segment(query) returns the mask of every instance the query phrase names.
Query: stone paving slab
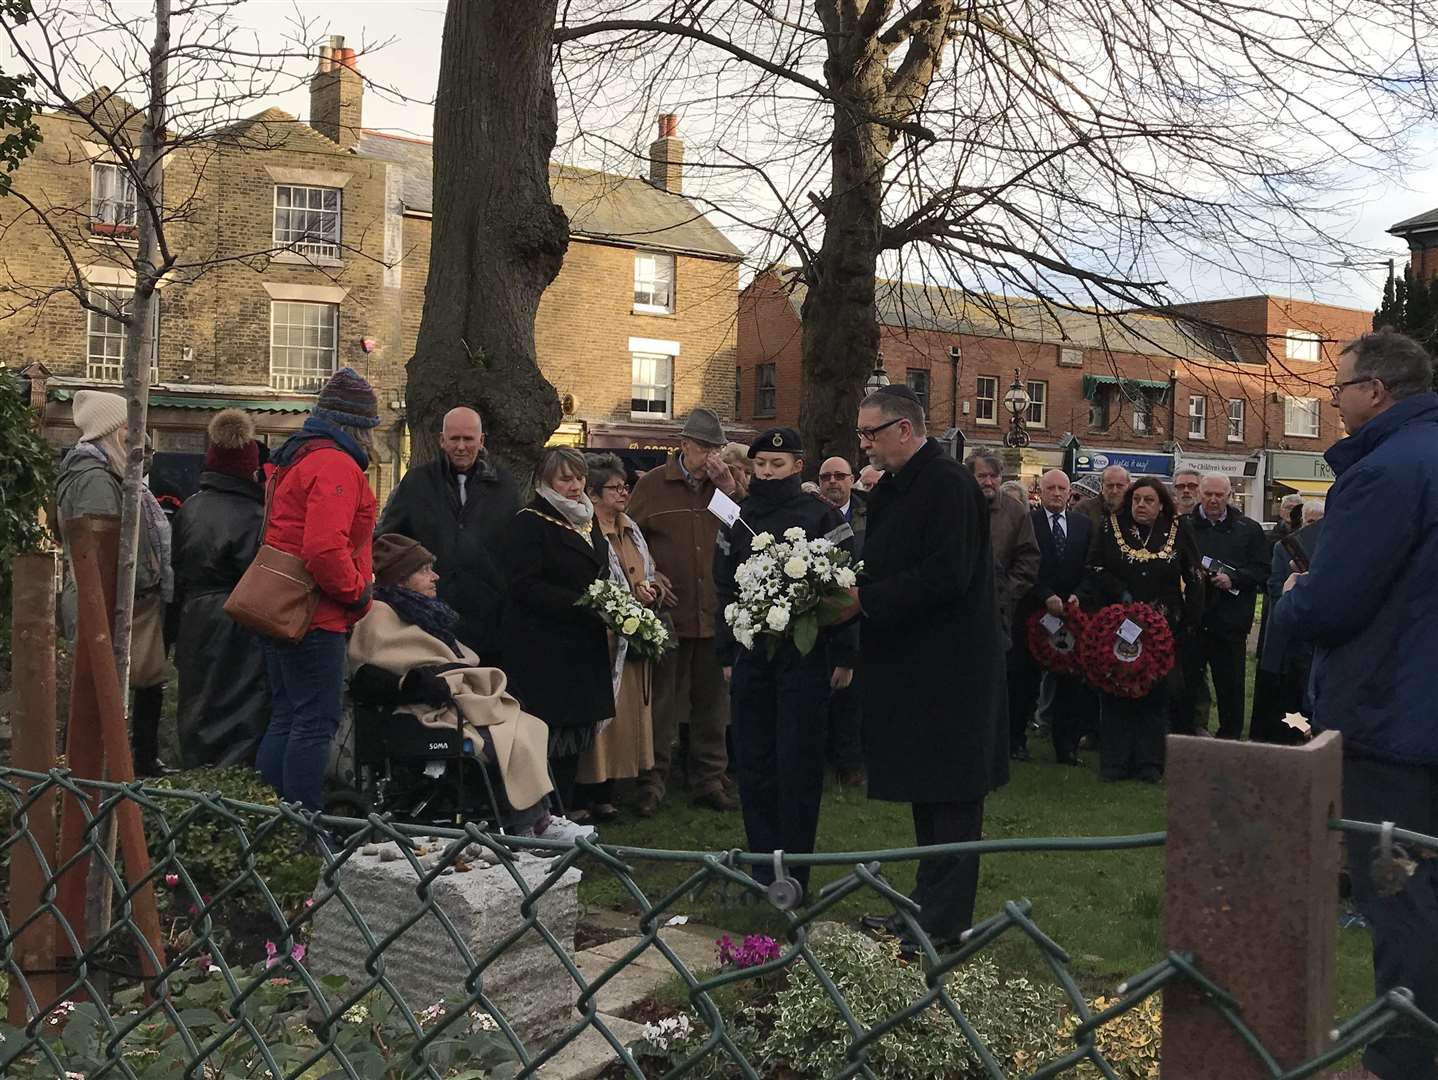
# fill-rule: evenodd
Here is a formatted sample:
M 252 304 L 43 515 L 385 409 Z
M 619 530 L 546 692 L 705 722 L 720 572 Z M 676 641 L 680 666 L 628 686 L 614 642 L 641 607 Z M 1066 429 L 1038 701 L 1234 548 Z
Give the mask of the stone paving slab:
M 652 995 L 658 989 L 676 977 L 676 972 L 666 964 L 663 968 L 631 963 L 612 977 L 597 993 L 595 1004 L 601 1013 L 619 1015 Z M 586 951 L 575 958 L 576 965 L 587 980 L 592 982 L 612 965 L 613 961 Z
M 547 1080 L 591 1080 L 617 1059 L 612 1046 L 598 1031 L 590 1026 L 558 1055 L 539 1070 L 537 1075 Z M 627 1047 L 642 1036 L 643 1026 L 621 1018 L 600 1013 L 600 1017 L 611 1032 Z
M 712 928 L 702 927 L 697 932 L 687 927 L 661 929 L 659 937 L 696 976 L 712 971 L 717 967 L 717 959 L 715 941 L 719 935 L 718 931 L 708 934 Z M 585 951 L 585 955 L 591 954 L 611 961 L 619 960 L 643 940 L 637 935 L 602 944 Z M 678 974 L 666 956 L 651 944 L 634 959 L 632 963 Z

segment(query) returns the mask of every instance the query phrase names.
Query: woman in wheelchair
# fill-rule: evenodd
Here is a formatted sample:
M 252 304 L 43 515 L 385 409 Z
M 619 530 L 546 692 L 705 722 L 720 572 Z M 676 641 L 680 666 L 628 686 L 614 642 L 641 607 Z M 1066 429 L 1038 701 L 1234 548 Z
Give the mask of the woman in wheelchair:
M 506 692 L 506 677 L 498 668 L 480 666 L 477 655 L 454 636 L 458 615 L 437 597 L 434 556 L 418 542 L 398 534 L 384 534 L 374 542 L 375 604 L 352 632 L 347 656 L 354 671 L 349 688 L 358 706 L 393 708 L 391 723 L 406 715 L 433 731 L 438 742 L 454 734 L 461 720 L 465 741 L 479 760 L 489 759 L 497 768 L 501 782 L 498 798 L 502 829 L 512 834 L 566 839 L 565 823 L 547 814 L 546 797 L 553 788 L 547 764 L 548 729 L 543 721 L 523 711 L 514 697 Z

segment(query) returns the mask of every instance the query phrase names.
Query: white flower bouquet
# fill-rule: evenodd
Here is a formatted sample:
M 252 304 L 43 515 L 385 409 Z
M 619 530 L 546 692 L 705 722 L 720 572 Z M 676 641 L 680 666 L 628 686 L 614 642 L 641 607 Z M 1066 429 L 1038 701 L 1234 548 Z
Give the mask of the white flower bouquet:
M 576 603 L 577 606 L 595 611 L 609 629 L 626 640 L 636 655 L 648 658 L 657 658 L 673 645 L 669 632 L 655 612 L 641 604 L 628 587 L 609 578 L 594 581 Z
M 850 554 L 825 538 L 809 539 L 800 527 L 788 528 L 779 541 L 766 531 L 753 536 L 750 555 L 735 571 L 738 600 L 726 606 L 724 617 L 738 643 L 751 652 L 758 637 L 764 637 L 771 657 L 785 639 L 792 640 L 802 656 L 813 650 L 820 628 L 832 624 L 849 603 L 847 591 L 855 585 L 862 563 L 850 564 Z

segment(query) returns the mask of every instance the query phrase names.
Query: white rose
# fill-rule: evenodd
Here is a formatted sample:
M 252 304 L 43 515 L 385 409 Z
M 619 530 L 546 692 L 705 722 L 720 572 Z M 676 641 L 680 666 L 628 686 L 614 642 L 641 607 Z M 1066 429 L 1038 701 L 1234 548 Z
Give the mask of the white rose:
M 755 551 L 762 551 L 769 547 L 773 542 L 773 538 L 771 534 L 766 531 L 758 534 L 754 537 L 751 543 L 751 549 Z
M 835 570 L 834 577 L 836 584 L 843 588 L 852 588 L 856 581 L 856 574 L 852 569 L 846 567 Z
M 805 539 L 806 534 L 802 528 L 796 526 L 785 530 L 783 535 L 786 540 L 793 542 Z
M 754 642 L 753 631 L 746 628 L 735 628 L 735 637 L 741 646 L 747 649 L 752 650 Z
M 808 565 L 804 559 L 797 556 L 788 559 L 785 563 L 783 568 L 785 575 L 796 580 L 804 577 L 808 569 Z
M 777 605 L 769 609 L 766 618 L 767 627 L 775 632 L 781 632 L 785 630 L 790 620 L 790 611 L 787 606 Z
M 632 635 L 639 629 L 639 619 L 633 616 L 629 616 L 621 625 L 621 632 L 625 635 Z

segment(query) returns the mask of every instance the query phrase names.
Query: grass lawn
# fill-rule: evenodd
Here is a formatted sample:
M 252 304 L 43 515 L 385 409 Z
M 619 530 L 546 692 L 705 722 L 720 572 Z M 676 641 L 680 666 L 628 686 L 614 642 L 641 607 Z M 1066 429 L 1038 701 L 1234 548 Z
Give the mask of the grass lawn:
M 984 857 L 977 909 L 978 919 L 997 912 L 1005 900 L 1029 898 L 1037 924 L 1071 954 L 1076 975 L 1091 995 L 1110 993 L 1123 977 L 1143 970 L 1162 956 L 1162 848 L 1124 852 L 1007 854 Z M 1035 761 L 1015 764 L 1011 782 L 986 802 L 985 838 L 1122 835 L 1164 829 L 1163 787 L 1131 782 L 1100 784 L 1093 753 L 1083 769 L 1053 764 L 1050 748 L 1034 740 Z M 602 840 L 612 845 L 719 852 L 745 846 L 741 817 L 692 807 L 682 792 L 674 792 L 654 818 L 645 820 L 628 815 L 603 827 Z M 860 790 L 831 786 L 825 796 L 818 842 L 821 851 L 860 851 L 912 845 L 913 832 L 907 806 L 867 801 Z M 767 909 L 737 906 L 712 887 L 697 899 L 683 897 L 668 910 L 739 933 L 779 931 L 783 923 Z M 1338 1015 L 1347 1016 L 1373 999 L 1368 935 L 1362 930 L 1338 931 Z M 635 862 L 634 878 L 652 902 L 659 900 L 694 871 L 694 863 Z M 594 865 L 581 885 L 581 898 L 591 906 L 636 910 L 615 876 Z M 1047 972 L 1036 949 L 1012 930 L 993 948 L 1001 963 L 1031 974 Z M 867 889 L 846 898 L 831 918 L 849 918 L 884 907 Z M 905 893 L 913 884 L 913 864 L 889 864 L 885 876 Z M 842 875 L 840 866 L 815 869 L 811 890 Z

